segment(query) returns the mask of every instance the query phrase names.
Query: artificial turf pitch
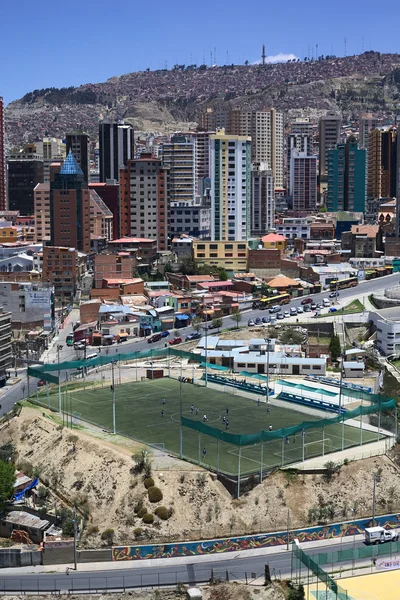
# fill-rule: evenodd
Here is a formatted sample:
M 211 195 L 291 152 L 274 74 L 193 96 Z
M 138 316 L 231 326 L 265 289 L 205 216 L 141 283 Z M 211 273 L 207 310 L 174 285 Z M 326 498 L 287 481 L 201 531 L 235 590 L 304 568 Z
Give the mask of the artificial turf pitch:
M 115 386 L 116 422 L 116 433 L 153 445 L 158 446 L 179 456 L 180 444 L 179 424 L 180 384 L 175 379 L 164 378 L 156 380 L 126 383 Z M 272 425 L 273 430 L 296 425 L 304 421 L 315 421 L 317 416 L 294 410 L 294 404 L 287 403 L 287 408 L 274 406 L 274 397 L 270 397 L 270 413 L 263 397 L 261 405 L 257 406 L 257 395 L 250 399 L 233 394 L 233 390 L 222 392 L 184 382 L 182 386 L 183 415 L 190 418 L 201 420 L 206 413 L 208 425 L 225 429 L 223 418 L 228 407 L 229 432 L 240 434 L 255 433 Z M 239 447 L 219 441 L 219 459 L 217 463 L 217 440 L 206 435 L 190 429 L 183 427 L 183 457 L 211 469 L 234 475 L 238 474 Z M 274 440 L 253 446 L 242 447 L 240 471 L 242 475 L 260 471 L 261 465 L 263 470 L 300 461 L 303 455 L 302 436 L 300 432 L 286 440 Z M 85 421 L 95 424 L 105 429 L 112 430 L 112 390 L 108 387 L 89 389 L 73 389 L 67 392 L 62 391 L 63 411 Z M 322 454 L 322 428 L 306 430 L 304 436 L 304 459 Z M 325 426 L 325 454 L 342 449 L 342 423 Z M 360 428 L 344 425 L 344 448 L 360 445 Z M 39 396 L 39 402 L 56 410 L 58 406 L 58 395 L 53 391 L 48 396 L 43 393 Z M 362 444 L 377 440 L 377 433 L 362 430 Z M 191 405 L 198 408 L 198 415 L 191 411 Z M 321 411 L 321 419 L 327 418 L 327 414 Z

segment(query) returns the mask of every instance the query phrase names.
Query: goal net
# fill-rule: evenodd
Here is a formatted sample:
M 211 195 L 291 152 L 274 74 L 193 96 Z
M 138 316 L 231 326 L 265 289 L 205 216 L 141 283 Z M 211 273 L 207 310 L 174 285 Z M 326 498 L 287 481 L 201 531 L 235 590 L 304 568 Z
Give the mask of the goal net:
M 304 446 L 304 454 L 305 458 L 310 457 L 318 456 L 324 454 L 332 452 L 333 447 L 332 445 L 332 441 L 330 438 L 326 438 L 323 440 L 317 440 L 305 443 Z

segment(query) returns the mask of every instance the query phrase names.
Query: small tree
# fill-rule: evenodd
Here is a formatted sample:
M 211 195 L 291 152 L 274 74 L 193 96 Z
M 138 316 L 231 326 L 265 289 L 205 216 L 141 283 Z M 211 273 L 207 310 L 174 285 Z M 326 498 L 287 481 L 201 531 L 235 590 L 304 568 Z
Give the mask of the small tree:
M 9 500 L 10 500 L 13 493 L 15 480 L 15 466 L 13 463 L 0 460 L 0 512 Z
M 329 349 L 331 356 L 332 361 L 335 362 L 337 361 L 341 354 L 341 347 L 339 337 L 338 335 L 333 335 L 330 342 Z
M 242 318 L 242 315 L 238 308 L 233 309 L 233 310 L 231 315 L 233 320 L 236 322 L 236 328 L 239 328 L 239 324 Z
M 192 326 L 194 330 L 198 333 L 200 331 L 202 323 L 202 319 L 200 317 L 196 316 L 192 321 Z
M 223 322 L 222 318 L 214 318 L 212 322 L 214 328 L 218 328 L 218 332 L 221 326 L 222 328 Z
M 222 268 L 218 270 L 218 275 L 220 280 L 223 281 L 227 281 L 228 279 L 228 275 L 225 269 L 223 268 Z

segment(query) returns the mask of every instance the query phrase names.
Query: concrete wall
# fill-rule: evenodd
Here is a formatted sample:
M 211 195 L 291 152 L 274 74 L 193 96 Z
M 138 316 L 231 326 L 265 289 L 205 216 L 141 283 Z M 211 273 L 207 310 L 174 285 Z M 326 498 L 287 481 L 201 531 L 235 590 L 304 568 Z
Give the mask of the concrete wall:
M 0 549 L 0 568 L 30 566 L 43 564 L 42 559 L 42 551 L 37 549 L 28 550 L 24 549 L 15 548 L 6 548 L 4 549 Z

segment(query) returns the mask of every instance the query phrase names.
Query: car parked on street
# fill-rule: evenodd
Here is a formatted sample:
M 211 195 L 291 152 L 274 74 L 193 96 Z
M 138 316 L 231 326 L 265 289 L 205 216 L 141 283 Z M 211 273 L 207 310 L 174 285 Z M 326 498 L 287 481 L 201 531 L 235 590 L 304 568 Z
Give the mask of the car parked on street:
M 313 302 L 312 298 L 308 298 L 310 297 L 303 299 L 301 302 L 302 305 L 310 304 L 314 303 Z
M 186 336 L 186 341 L 188 341 L 196 339 L 200 339 L 202 336 L 202 334 L 198 332 L 193 332 Z
M 271 322 L 271 318 L 266 316 L 262 317 L 262 322 L 265 324 L 267 324 Z
M 256 318 L 255 323 L 257 325 L 261 325 L 262 323 L 262 322 L 261 318 Z
M 335 291 L 333 293 L 332 291 L 329 295 L 329 298 L 334 298 L 339 297 L 339 292 Z
M 164 338 L 169 336 L 170 334 L 170 332 L 166 330 L 167 331 L 162 331 L 161 333 L 161 337 Z
M 174 345 L 182 343 L 182 338 L 180 337 L 176 337 L 169 341 L 170 346 L 171 345 Z
M 162 334 L 158 332 L 149 337 L 147 341 L 149 342 L 147 343 L 153 343 L 158 341 L 162 338 Z
M 251 320 L 248 320 L 248 327 L 256 326 L 255 325 L 255 323 L 253 319 L 249 319 Z

